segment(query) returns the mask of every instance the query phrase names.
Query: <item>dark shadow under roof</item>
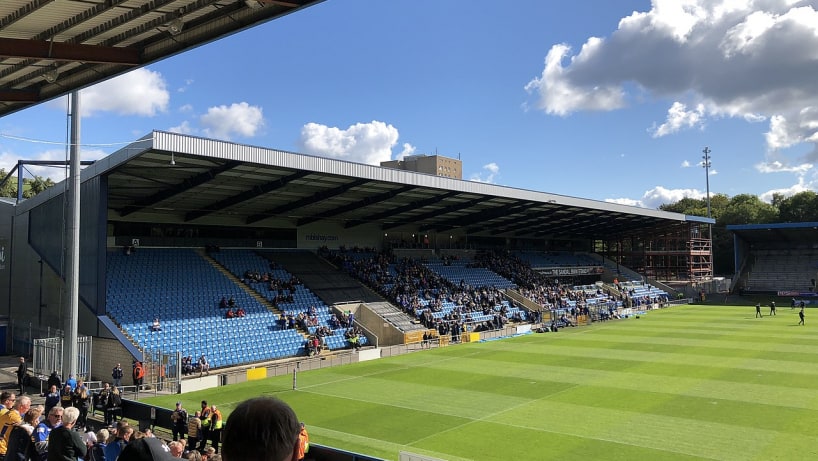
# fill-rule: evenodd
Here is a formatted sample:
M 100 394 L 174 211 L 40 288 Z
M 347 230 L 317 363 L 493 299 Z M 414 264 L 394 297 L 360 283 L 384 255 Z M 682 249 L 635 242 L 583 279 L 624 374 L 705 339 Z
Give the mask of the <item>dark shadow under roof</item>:
M 818 222 L 805 222 L 801 223 L 781 223 L 759 224 L 731 225 L 726 226 L 727 230 L 732 232 L 738 237 L 746 242 L 767 245 L 771 244 L 812 243 L 818 244 Z

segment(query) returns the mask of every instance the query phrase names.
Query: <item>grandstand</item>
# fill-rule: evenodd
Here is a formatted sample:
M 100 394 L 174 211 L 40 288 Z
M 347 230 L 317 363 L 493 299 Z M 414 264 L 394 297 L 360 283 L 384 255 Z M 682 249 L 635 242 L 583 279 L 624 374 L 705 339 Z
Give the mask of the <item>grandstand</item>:
M 175 356 L 207 355 L 214 369 L 306 357 L 306 340 L 320 332 L 329 353 L 353 347 L 339 319 L 352 315 L 359 346 L 375 348 L 415 341 L 427 331 L 446 337 L 457 331 L 486 332 L 546 319 L 552 310 L 609 304 L 590 296 L 569 294 L 572 286 L 638 278 L 623 276 L 626 261 L 650 261 L 609 242 L 640 241 L 643 248 L 652 229 L 699 235 L 707 219 L 352 163 L 156 131 L 83 170 L 79 331 L 94 339 L 92 375 L 105 378 L 109 363 L 165 355 L 161 363 L 173 365 Z M 14 256 L 8 263 L 9 279 L 0 283 L 11 304 L 12 324 L 60 328 L 64 322 L 64 246 L 60 222 L 66 197 L 59 185 L 23 202 L 0 204 L 0 224 Z M 545 285 L 558 283 L 566 293 L 537 300 L 527 297 L 534 279 Z M 219 308 L 221 297 L 231 298 L 247 312 L 244 318 L 226 318 Z M 151 332 L 148 327 L 152 318 L 161 318 L 162 332 Z M 285 284 L 296 279 L 295 289 L 269 286 L 272 279 Z M 18 327 L 13 334 L 21 345 L 26 341 Z M 262 281 L 247 278 L 248 273 L 268 277 Z
M 818 250 L 815 243 L 818 236 L 818 223 L 807 222 L 805 223 L 794 223 L 735 225 L 727 226 L 728 230 L 733 232 L 736 251 L 736 275 L 733 281 L 733 288 L 737 291 L 749 294 L 777 294 L 783 296 L 790 296 L 811 298 L 815 296 L 816 277 L 818 279 Z

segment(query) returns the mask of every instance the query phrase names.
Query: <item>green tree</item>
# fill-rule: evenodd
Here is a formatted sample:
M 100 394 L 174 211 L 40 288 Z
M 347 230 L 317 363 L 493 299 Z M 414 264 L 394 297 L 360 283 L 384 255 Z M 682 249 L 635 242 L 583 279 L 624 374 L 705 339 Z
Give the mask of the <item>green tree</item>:
M 773 223 L 779 221 L 778 211 L 775 207 L 760 200 L 757 196 L 749 194 L 741 194 L 731 198 L 724 211 L 723 215 L 719 217 L 717 224 L 721 226 L 736 224 L 758 224 Z
M 818 221 L 818 194 L 812 191 L 804 191 L 789 197 L 780 199 L 777 204 L 780 222 L 811 222 Z
M 17 195 L 17 177 L 11 176 L 6 182 L 0 190 L 0 197 L 10 197 L 15 198 Z M 5 169 L 0 169 L 0 180 L 6 179 L 8 174 Z
M 49 178 L 44 178 L 40 176 L 35 176 L 32 180 L 24 179 L 25 186 L 23 194 L 24 198 L 29 198 L 34 196 L 55 185 L 55 183 Z

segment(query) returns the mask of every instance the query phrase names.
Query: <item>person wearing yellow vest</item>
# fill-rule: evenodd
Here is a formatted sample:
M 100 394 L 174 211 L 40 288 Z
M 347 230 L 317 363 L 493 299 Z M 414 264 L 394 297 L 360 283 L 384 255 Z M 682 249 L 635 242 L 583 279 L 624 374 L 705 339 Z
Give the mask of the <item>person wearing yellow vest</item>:
M 201 437 L 199 445 L 199 451 L 204 451 L 207 441 L 210 438 L 211 410 L 206 400 L 201 401 L 200 421 L 201 419 Z
M 296 447 L 296 456 L 298 461 L 304 460 L 306 454 L 309 450 L 309 436 L 307 431 L 303 422 L 300 422 L 300 431 L 298 437 L 298 441 Z
M 215 453 L 218 453 L 221 440 L 222 430 L 224 421 L 223 420 L 222 415 L 215 405 L 211 405 L 210 422 L 210 436 L 211 446 L 215 449 Z

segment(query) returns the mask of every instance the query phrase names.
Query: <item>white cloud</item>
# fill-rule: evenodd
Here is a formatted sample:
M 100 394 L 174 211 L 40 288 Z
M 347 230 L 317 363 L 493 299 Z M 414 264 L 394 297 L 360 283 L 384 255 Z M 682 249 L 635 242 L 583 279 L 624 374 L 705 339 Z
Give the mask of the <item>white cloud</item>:
M 395 160 L 402 160 L 406 157 L 409 156 L 414 155 L 416 148 L 410 144 L 408 143 L 404 143 L 403 145 L 403 149 L 395 158 Z
M 814 185 L 811 187 L 805 183 L 803 177 L 799 177 L 798 183 L 788 188 L 783 188 L 770 190 L 760 195 L 759 194 L 759 199 L 770 204 L 773 198 L 776 194 L 788 197 L 804 191 L 814 191 L 815 189 Z
M 644 193 L 641 199 L 615 198 L 605 199 L 606 202 L 637 206 L 645 208 L 658 209 L 660 205 L 675 203 L 684 198 L 689 198 L 700 199 L 705 197 L 707 193 L 694 189 L 668 189 L 661 186 L 657 186 Z
M 635 206 L 642 207 L 642 203 L 640 200 L 624 198 L 616 198 L 614 199 L 605 199 L 605 202 L 612 203 L 621 204 L 619 205 Z
M 237 135 L 243 137 L 253 137 L 264 125 L 263 110 L 257 106 L 252 106 L 245 102 L 240 103 L 234 103 L 229 106 L 223 105 L 209 108 L 206 114 L 200 116 L 200 124 L 204 127 L 203 130 L 205 136 L 221 139 L 229 140 L 232 136 Z
M 538 99 L 534 107 L 544 110 L 549 114 L 564 115 L 580 110 L 614 110 L 624 106 L 623 96 L 624 92 L 614 85 L 584 85 L 573 83 L 570 74 L 570 68 L 563 67 L 563 61 L 571 50 L 569 46 L 563 44 L 552 47 L 545 59 L 545 66 L 541 77 L 532 79 L 525 87 L 526 91 L 537 94 Z M 598 39 L 592 37 L 584 46 L 580 54 L 571 59 L 571 62 L 589 61 L 602 42 Z
M 469 179 L 472 181 L 486 183 L 495 184 L 497 179 L 499 175 L 500 168 L 497 163 L 491 162 L 491 163 L 484 165 L 481 172 L 472 174 Z
M 193 85 L 194 80 L 192 79 L 186 79 L 183 86 L 177 88 L 177 92 L 183 93 L 186 92 L 189 87 Z
M 691 163 L 687 160 L 684 160 L 681 165 L 682 168 L 687 168 L 691 167 Z
M 688 111 L 686 105 L 677 101 L 668 110 L 666 122 L 651 130 L 654 138 L 660 137 L 680 131 L 682 129 L 695 127 L 703 125 L 704 107 L 701 103 L 694 110 Z
M 607 38 L 590 37 L 575 55 L 568 44 L 554 44 L 547 53 L 542 75 L 530 81 L 525 88 L 536 97 L 533 106 L 550 114 L 566 115 L 576 111 L 608 111 L 622 108 L 629 102 L 648 101 L 652 99 L 674 101 L 669 109 L 667 120 L 652 130 L 655 136 L 662 136 L 684 129 L 701 127 L 708 117 L 736 117 L 752 122 L 771 119 L 771 128 L 767 138 L 769 150 L 773 150 L 803 142 L 818 143 L 818 54 L 818 5 L 815 1 L 777 0 L 652 0 L 650 11 L 636 12 L 620 20 L 618 27 Z
M 379 166 L 380 162 L 392 160 L 392 148 L 397 144 L 399 136 L 398 129 L 391 125 L 377 120 L 367 123 L 358 123 L 345 129 L 314 123 L 308 123 L 301 128 L 300 146 L 304 153 Z M 400 157 L 413 153 L 415 148 L 408 144 L 404 144 Z
M 185 120 L 179 125 L 169 128 L 168 131 L 181 134 L 190 135 L 195 133 L 195 128 L 191 127 L 189 121 Z
M 813 164 L 806 163 L 798 165 L 786 165 L 780 161 L 776 160 L 774 161 L 758 163 L 754 166 L 756 170 L 761 173 L 776 173 L 780 172 L 801 174 L 802 175 L 806 173 L 813 168 Z
M 140 68 L 82 90 L 81 95 L 82 100 L 81 109 L 83 116 L 89 116 L 99 112 L 111 112 L 121 115 L 153 116 L 167 110 L 170 99 L 170 95 L 166 87 L 166 83 L 160 73 Z

